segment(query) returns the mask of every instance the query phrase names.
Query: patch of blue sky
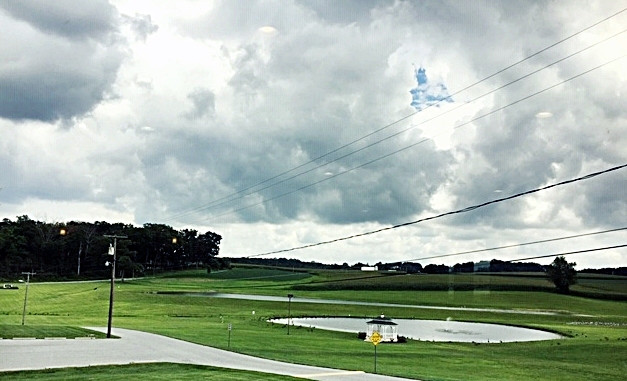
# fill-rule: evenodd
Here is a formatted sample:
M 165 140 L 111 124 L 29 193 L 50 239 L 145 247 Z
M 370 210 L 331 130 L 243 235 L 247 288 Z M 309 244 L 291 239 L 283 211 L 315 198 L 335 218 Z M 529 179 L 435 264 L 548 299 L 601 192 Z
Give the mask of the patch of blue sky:
M 439 106 L 440 103 L 445 102 L 453 103 L 453 99 L 449 94 L 446 85 L 442 83 L 430 83 L 426 74 L 426 69 L 421 67 L 415 70 L 415 76 L 417 83 L 417 87 L 410 90 L 410 94 L 412 95 L 412 99 L 411 106 L 418 110 L 422 110 L 430 106 Z

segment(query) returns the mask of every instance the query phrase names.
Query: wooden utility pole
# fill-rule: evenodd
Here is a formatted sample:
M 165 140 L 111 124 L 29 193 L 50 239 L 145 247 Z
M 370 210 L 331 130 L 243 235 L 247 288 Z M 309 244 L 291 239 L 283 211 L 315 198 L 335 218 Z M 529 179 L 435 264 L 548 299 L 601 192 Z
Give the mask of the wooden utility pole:
M 115 235 L 104 235 L 104 237 L 110 238 L 114 238 L 114 243 L 113 247 L 110 246 L 108 254 L 113 256 L 111 264 L 110 294 L 109 306 L 108 319 L 107 334 L 107 338 L 111 338 L 111 333 L 113 310 L 114 293 L 115 281 L 115 270 L 117 250 L 117 238 L 123 239 L 128 238 L 127 236 Z
M 26 287 L 25 291 L 25 295 L 23 308 L 22 321 L 22 325 L 26 324 L 25 323 L 25 317 L 27 305 L 27 301 L 29 285 L 30 277 L 31 275 L 35 275 L 37 273 L 29 272 L 22 272 L 23 275 L 27 275 Z

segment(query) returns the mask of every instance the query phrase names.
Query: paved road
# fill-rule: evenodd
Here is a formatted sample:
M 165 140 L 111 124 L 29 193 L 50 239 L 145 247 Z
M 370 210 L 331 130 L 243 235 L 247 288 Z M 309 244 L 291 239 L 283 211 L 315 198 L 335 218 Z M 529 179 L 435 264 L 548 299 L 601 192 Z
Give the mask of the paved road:
M 191 343 L 162 336 L 138 331 L 116 328 L 111 332 L 121 339 L 75 340 L 0 340 L 0 371 L 23 370 L 100 365 L 125 364 L 144 362 L 166 362 L 205 365 L 293 376 L 312 380 L 329 381 L 398 381 L 406 379 L 370 374 L 359 371 L 347 371 L 285 363 L 253 357 Z M 104 332 L 107 328 L 90 328 Z

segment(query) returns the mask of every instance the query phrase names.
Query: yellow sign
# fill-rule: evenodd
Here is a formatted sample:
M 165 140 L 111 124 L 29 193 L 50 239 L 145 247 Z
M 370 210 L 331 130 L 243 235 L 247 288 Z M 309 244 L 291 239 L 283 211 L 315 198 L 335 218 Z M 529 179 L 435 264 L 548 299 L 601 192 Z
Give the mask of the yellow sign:
M 382 338 L 381 334 L 379 332 L 375 331 L 371 334 L 370 339 L 370 340 L 375 346 L 377 345 L 381 342 Z

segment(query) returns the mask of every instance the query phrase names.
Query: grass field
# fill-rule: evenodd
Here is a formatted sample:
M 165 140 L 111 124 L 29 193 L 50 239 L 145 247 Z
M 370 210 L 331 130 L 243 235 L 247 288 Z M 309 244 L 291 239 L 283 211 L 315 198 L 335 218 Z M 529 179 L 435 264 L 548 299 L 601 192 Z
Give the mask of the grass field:
M 203 366 L 162 363 L 160 364 L 141 364 L 118 366 L 97 366 L 86 368 L 51 369 L 43 371 L 27 371 L 4 373 L 0 373 L 0 380 L 8 380 L 17 381 L 24 380 L 47 381 L 80 381 L 84 380 L 103 381 L 108 381 L 112 379 L 121 380 L 151 380 L 156 381 L 160 380 L 167 381 L 175 380 L 180 381 L 211 380 L 234 381 L 296 381 L 301 379 L 291 377 L 236 370 L 229 370 Z
M 105 338 L 107 334 L 78 327 L 66 326 L 44 325 L 26 325 L 0 324 L 0 339 L 27 338 L 45 339 L 46 338 L 67 338 L 71 339 L 78 338 Z
M 555 341 L 505 344 L 442 343 L 411 341 L 406 344 L 378 346 L 378 373 L 428 380 L 526 380 L 533 378 L 540 380 L 622 380 L 627 372 L 627 302 L 555 294 L 547 281 L 532 274 L 500 275 L 412 275 L 380 276 L 358 272 L 320 271 L 309 273 L 250 268 L 237 268 L 230 271 L 207 274 L 201 271 L 186 271 L 164 276 L 116 283 L 114 326 L 149 331 L 227 350 L 227 325 L 232 323 L 230 350 L 257 356 L 292 362 L 353 370 L 373 371 L 373 349 L 371 344 L 358 340 L 354 334 L 293 327 L 290 336 L 286 336 L 286 327 L 267 323 L 267 318 L 287 315 L 287 296 L 284 302 L 268 302 L 207 298 L 182 294 L 161 294 L 160 291 L 206 292 L 211 291 L 282 296 L 292 293 L 296 295 L 291 304 L 292 316 L 376 316 L 382 313 L 395 318 L 447 319 L 519 325 L 555 331 L 568 337 Z M 108 282 L 86 283 L 30 284 L 26 324 L 36 326 L 106 326 L 108 306 Z M 551 311 L 556 315 L 535 315 L 473 311 L 449 311 L 411 308 L 297 303 L 300 297 L 439 306 L 490 308 L 524 311 Z M 23 290 L 0 292 L 0 332 L 20 324 L 24 297 Z M 580 291 L 593 290 L 597 294 L 620 298 L 627 294 L 627 280 L 617 277 L 593 277 L 580 280 Z

